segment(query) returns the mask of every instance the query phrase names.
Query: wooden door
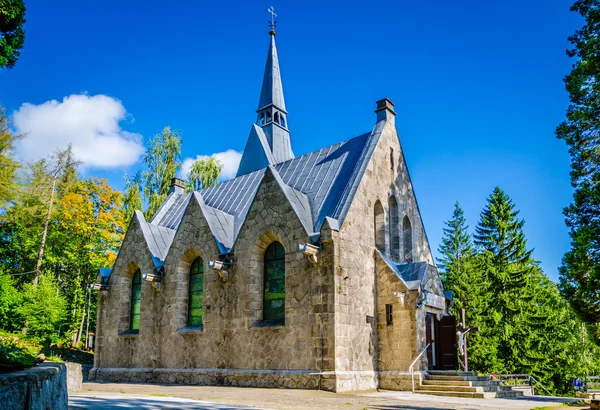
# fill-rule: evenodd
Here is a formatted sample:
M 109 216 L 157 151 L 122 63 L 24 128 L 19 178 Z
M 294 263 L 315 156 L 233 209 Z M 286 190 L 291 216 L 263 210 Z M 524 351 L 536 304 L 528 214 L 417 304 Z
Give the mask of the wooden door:
M 436 369 L 441 370 L 458 370 L 457 342 L 456 325 L 456 318 L 453 316 L 443 316 L 441 321 L 436 321 L 436 337 L 437 341 L 436 345 L 437 353 L 437 358 Z
M 426 344 L 428 344 L 427 352 L 428 366 L 428 370 L 436 369 L 436 351 L 435 320 L 435 316 L 429 313 L 427 313 L 425 317 L 426 340 Z

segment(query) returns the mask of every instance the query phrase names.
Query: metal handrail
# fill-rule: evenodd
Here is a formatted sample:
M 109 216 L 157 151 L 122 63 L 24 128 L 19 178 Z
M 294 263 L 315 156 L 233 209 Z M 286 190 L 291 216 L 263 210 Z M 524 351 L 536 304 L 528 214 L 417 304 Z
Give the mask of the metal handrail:
M 416 363 L 426 350 L 427 350 L 431 343 L 428 343 L 425 347 L 417 356 L 414 360 L 409 367 L 409 371 L 411 375 L 412 383 L 412 391 L 413 395 L 415 393 L 414 374 L 414 370 L 413 368 Z
M 530 376 L 530 380 L 534 381 L 540 387 L 550 396 L 553 397 L 555 396 L 549 391 L 536 379 L 532 376 Z
M 504 384 L 507 382 L 504 379 L 508 378 L 508 381 L 514 380 L 516 382 L 527 382 L 532 389 L 533 394 L 535 395 L 534 388 L 535 386 L 532 385 L 532 382 L 536 384 L 536 386 L 540 388 L 546 392 L 550 396 L 554 397 L 554 395 L 549 391 L 534 377 L 528 374 L 492 374 L 490 377 L 491 380 L 497 380 Z

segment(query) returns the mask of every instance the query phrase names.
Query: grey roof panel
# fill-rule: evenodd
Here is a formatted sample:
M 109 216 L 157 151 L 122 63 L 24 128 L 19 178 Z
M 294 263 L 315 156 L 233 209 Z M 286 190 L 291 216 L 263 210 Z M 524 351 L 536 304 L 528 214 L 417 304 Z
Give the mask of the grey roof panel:
M 381 132 L 383 124 L 378 123 L 372 131 L 347 140 L 269 167 L 309 235 L 316 237 L 325 219 L 329 217 L 329 224 L 334 230 L 340 228 Z M 221 251 L 227 251 L 233 246 L 266 171 L 266 167 L 255 171 L 249 172 L 198 192 L 205 215 Z M 173 230 L 177 229 L 189 200 L 191 193 L 175 197 L 169 197 L 160 209 L 160 218 L 154 218 L 153 223 L 159 226 Z M 154 239 L 156 248 L 162 248 L 167 241 L 162 236 Z M 256 126 L 257 134 L 261 134 L 262 130 Z
M 405 264 L 401 264 L 390 259 L 377 249 L 377 252 L 382 259 L 402 281 L 406 284 L 406 287 L 411 290 L 418 289 L 427 275 L 430 266 L 428 262 L 418 262 Z

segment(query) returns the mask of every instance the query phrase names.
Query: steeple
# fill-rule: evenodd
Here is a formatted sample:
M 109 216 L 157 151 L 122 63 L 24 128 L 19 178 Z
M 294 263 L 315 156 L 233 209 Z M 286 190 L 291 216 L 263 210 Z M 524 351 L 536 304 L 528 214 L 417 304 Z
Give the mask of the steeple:
M 256 126 L 252 129 L 243 154 L 237 174 L 239 176 L 265 167 L 265 160 L 268 158 L 269 166 L 295 158 L 291 148 L 290 135 L 287 122 L 287 115 L 280 72 L 280 68 L 275 39 L 275 14 L 272 7 L 268 11 L 272 14 L 269 47 L 257 112 Z M 257 153 L 257 149 L 264 151 Z

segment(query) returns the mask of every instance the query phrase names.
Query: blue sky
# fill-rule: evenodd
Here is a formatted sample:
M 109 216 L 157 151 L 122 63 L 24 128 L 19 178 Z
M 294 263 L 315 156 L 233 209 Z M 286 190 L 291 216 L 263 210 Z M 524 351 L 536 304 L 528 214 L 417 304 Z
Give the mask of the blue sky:
M 494 185 L 502 187 L 513 199 L 525 219 L 528 242 L 548 275 L 557 281 L 557 267 L 570 242 L 561 209 L 570 202 L 569 159 L 565 144 L 554 137 L 554 128 L 563 118 L 569 101 L 562 80 L 573 64 L 565 54 L 568 38 L 581 24 L 580 18 L 569 10 L 571 1 L 544 0 L 488 2 L 398 1 L 359 2 L 347 1 L 249 1 L 211 2 L 177 1 L 53 1 L 32 0 L 27 3 L 26 43 L 20 60 L 13 70 L 0 72 L 0 101 L 23 130 L 28 131 L 29 145 L 21 147 L 24 159 L 43 154 L 55 142 L 73 141 L 88 164 L 84 174 L 106 176 L 115 187 L 122 188 L 124 174 L 138 170 L 139 145 L 167 125 L 182 131 L 184 159 L 232 150 L 242 151 L 255 114 L 269 40 L 267 8 L 273 4 L 278 14 L 277 40 L 293 148 L 297 155 L 370 131 L 375 122 L 375 101 L 386 96 L 396 103 L 398 128 L 432 249 L 438 249 L 444 221 L 450 217 L 455 200 L 461 202 L 472 229 Z M 68 127 L 62 119 L 82 109 L 81 121 Z

